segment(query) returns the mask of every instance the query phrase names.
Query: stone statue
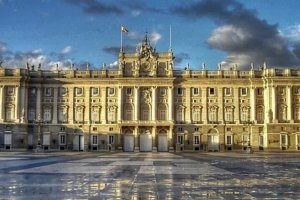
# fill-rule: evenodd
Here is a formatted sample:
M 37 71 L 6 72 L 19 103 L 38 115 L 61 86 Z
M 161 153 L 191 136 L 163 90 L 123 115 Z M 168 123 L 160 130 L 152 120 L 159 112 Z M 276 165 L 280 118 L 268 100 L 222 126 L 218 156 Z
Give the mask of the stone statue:
M 41 63 L 39 63 L 38 66 L 38 71 L 42 70 L 41 69 Z
M 219 70 L 221 70 L 222 66 L 221 62 L 220 64 L 219 62 L 218 69 Z
M 252 61 L 251 66 L 251 70 L 254 70 L 254 63 Z
M 205 66 L 206 68 L 204 61 L 202 64 L 202 70 L 205 70 Z

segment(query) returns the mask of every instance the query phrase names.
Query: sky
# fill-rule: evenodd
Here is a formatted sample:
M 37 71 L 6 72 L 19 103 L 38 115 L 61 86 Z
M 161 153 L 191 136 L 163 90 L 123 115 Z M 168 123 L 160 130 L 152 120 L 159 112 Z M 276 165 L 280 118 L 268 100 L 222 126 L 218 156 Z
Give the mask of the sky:
M 0 0 L 0 60 L 5 68 L 24 68 L 27 62 L 31 65 L 37 65 L 41 63 L 44 70 L 54 69 L 55 64 L 59 64 L 59 69 L 68 69 L 73 64 L 78 68 L 85 68 L 88 62 L 92 69 L 101 69 L 104 62 L 109 69 L 117 66 L 117 58 L 121 43 L 121 28 L 122 24 L 128 29 L 129 33 L 123 33 L 123 47 L 126 52 L 135 52 L 137 46 L 147 33 L 150 39 L 151 45 L 159 52 L 167 52 L 170 45 L 170 26 L 171 28 L 171 46 L 175 57 L 174 62 L 175 69 L 183 69 L 187 64 L 193 70 L 201 69 L 202 62 L 206 64 L 206 69 L 214 71 L 221 62 L 223 68 L 230 68 L 236 64 L 239 69 L 249 69 L 252 62 L 257 70 L 265 61 L 269 67 L 282 68 L 296 68 L 300 66 L 300 0 L 294 0 L 189 0 L 99 0 Z

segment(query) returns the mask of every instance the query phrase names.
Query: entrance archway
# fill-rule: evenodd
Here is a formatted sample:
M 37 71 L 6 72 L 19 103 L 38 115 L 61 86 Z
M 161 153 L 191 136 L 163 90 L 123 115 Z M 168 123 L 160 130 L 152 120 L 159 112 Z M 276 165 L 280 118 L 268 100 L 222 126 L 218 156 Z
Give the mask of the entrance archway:
M 207 136 L 208 146 L 207 150 L 210 151 L 219 151 L 219 134 L 217 129 L 213 128 L 209 130 Z

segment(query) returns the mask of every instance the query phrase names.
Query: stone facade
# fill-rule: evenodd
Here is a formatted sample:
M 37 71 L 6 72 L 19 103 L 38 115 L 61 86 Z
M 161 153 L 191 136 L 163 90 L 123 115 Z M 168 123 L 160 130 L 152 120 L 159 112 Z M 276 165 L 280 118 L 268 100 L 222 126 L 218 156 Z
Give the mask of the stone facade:
M 87 65 L 87 70 L 79 70 L 75 69 L 46 71 L 28 66 L 24 69 L 0 69 L 0 148 L 5 150 L 21 148 L 34 148 L 39 144 L 46 150 L 89 150 L 93 151 L 106 150 L 145 151 L 180 151 L 184 150 L 203 151 L 218 151 L 245 150 L 249 145 L 256 150 L 300 150 L 300 69 L 277 69 L 264 66 L 258 70 L 253 69 L 245 71 L 238 70 L 236 66 L 229 70 L 224 70 L 221 65 L 216 71 L 206 70 L 204 64 L 201 70 L 191 70 L 188 65 L 185 70 L 173 70 L 173 52 L 157 53 L 151 46 L 146 36 L 142 44 L 138 47 L 136 53 L 126 53 L 121 50 L 118 57 L 119 67 L 115 70 L 90 70 Z

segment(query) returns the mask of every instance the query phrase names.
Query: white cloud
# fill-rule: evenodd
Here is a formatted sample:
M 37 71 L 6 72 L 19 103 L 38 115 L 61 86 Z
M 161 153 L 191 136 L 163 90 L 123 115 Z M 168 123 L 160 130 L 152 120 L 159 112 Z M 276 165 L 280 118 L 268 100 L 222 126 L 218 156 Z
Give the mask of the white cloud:
M 136 17 L 140 15 L 141 13 L 141 11 L 139 10 L 134 10 L 131 12 L 132 16 Z
M 113 69 L 117 69 L 118 67 L 118 61 L 115 61 L 107 65 L 109 67 L 107 68 Z
M 67 46 L 61 50 L 61 54 L 67 54 L 71 52 L 72 48 L 71 46 Z
M 151 33 L 149 39 L 150 37 L 150 42 L 154 44 L 156 44 L 162 37 L 163 36 L 159 33 L 154 31 L 154 32 Z

